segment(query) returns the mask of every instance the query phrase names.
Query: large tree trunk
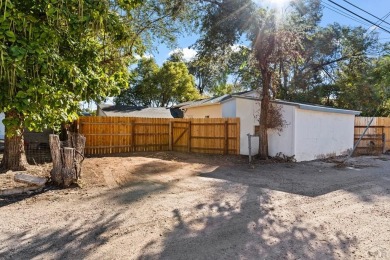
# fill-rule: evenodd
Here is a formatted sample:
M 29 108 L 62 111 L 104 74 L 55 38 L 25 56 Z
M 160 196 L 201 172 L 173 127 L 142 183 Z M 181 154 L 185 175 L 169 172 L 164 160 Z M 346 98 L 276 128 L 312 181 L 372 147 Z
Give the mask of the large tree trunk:
M 270 98 L 269 93 L 272 73 L 265 69 L 265 70 L 261 69 L 262 77 L 262 92 L 261 105 L 259 125 L 259 140 L 260 138 L 259 147 L 259 158 L 262 159 L 268 159 L 268 136 L 267 131 L 268 127 L 269 105 Z
M 20 122 L 18 127 L 14 127 L 12 128 L 6 127 L 6 134 L 4 148 L 4 152 L 2 160 L 0 167 L 3 171 L 9 170 L 18 171 L 22 170 L 26 170 L 28 165 L 25 153 L 24 144 L 24 140 L 23 135 L 24 129 L 21 122 Z M 22 121 L 22 116 L 12 109 L 11 111 L 5 113 L 5 119 L 15 119 Z M 12 137 L 8 135 L 13 134 Z M 12 133 L 9 132 L 12 131 Z
M 77 133 L 70 133 L 68 141 L 64 142 L 60 142 L 58 135 L 50 135 L 50 146 L 53 164 L 53 168 L 50 173 L 53 183 L 59 186 L 64 187 L 69 187 L 73 183 L 77 182 L 77 181 L 81 176 L 81 165 L 84 158 L 85 137 Z

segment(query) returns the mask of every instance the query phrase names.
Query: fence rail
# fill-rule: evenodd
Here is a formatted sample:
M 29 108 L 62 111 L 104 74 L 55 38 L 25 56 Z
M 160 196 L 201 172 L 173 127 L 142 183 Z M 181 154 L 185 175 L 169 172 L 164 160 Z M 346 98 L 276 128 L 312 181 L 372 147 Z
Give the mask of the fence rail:
M 239 118 L 194 118 L 190 119 L 148 118 L 122 117 L 82 117 L 77 121 L 79 132 L 86 136 L 86 142 L 85 153 L 91 155 L 122 153 L 136 152 L 141 151 L 181 151 L 203 153 L 232 154 L 239 154 L 240 128 L 240 122 Z
M 380 153 L 385 152 L 390 149 L 390 118 L 384 117 L 374 117 L 373 121 L 372 121 L 371 125 L 362 139 L 357 149 L 357 153 Z M 359 138 L 370 121 L 372 117 L 355 117 L 355 141 Z

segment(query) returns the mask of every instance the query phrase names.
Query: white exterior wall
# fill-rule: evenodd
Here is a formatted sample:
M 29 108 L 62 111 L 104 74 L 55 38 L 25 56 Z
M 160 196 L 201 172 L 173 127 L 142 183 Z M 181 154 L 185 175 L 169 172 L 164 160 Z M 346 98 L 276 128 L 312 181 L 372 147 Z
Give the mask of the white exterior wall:
M 248 133 L 252 135 L 254 134 L 254 126 L 259 124 L 260 102 L 253 100 L 240 98 L 236 98 L 236 117 L 240 117 L 240 154 L 245 155 L 249 155 Z M 251 142 L 251 154 L 253 155 L 258 154 L 259 142 L 259 137 L 252 137 Z
M 296 107 L 292 106 L 282 105 L 277 105 L 280 107 L 283 119 L 286 123 L 281 132 L 272 129 L 268 130 L 268 150 L 270 156 L 276 156 L 279 152 L 287 156 L 291 156 L 295 155 L 295 113 Z
M 220 103 L 215 105 L 211 105 L 203 106 L 188 108 L 187 108 L 184 114 L 184 118 L 204 118 L 208 116 L 210 118 L 221 118 L 222 116 L 222 111 Z
M 278 133 L 276 130 L 269 130 L 268 143 L 270 156 L 274 156 L 279 153 L 289 156 L 295 156 L 296 161 L 305 161 L 312 160 L 334 155 L 340 155 L 346 152 L 353 147 L 354 127 L 354 122 L 355 116 L 352 114 L 345 114 L 307 110 L 301 109 L 295 106 L 279 104 L 284 119 L 286 124 L 282 131 Z M 184 115 L 185 118 L 203 118 L 208 115 L 211 118 L 219 118 L 236 117 L 240 118 L 240 154 L 245 155 L 249 155 L 248 138 L 247 133 L 254 135 L 254 126 L 259 124 L 258 120 L 260 112 L 260 102 L 252 99 L 235 98 L 221 104 L 188 108 Z M 252 137 L 252 155 L 258 154 L 259 142 L 259 137 Z
M 0 139 L 4 139 L 5 135 L 5 129 L 4 125 L 2 121 L 5 117 L 4 113 L 0 113 Z
M 323 112 L 307 110 L 296 108 L 295 117 L 295 158 L 299 161 L 304 161 L 317 159 L 346 153 L 348 149 L 352 149 L 353 145 L 354 129 L 354 115 L 346 114 Z
M 221 105 L 222 107 L 222 117 L 225 118 L 235 118 L 236 116 L 236 107 L 237 107 L 236 103 L 236 99 L 231 99 Z

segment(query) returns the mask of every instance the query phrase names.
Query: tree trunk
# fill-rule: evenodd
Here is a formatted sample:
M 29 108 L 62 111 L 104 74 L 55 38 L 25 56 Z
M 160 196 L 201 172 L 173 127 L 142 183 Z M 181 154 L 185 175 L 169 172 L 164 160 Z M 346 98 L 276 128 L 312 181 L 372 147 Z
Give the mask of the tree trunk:
M 69 139 L 70 147 L 76 148 L 75 149 L 75 170 L 76 170 L 75 174 L 76 180 L 80 178 L 81 178 L 81 165 L 84 159 L 84 151 L 86 139 L 82 134 L 71 132 L 73 133 L 69 133 Z
M 52 181 L 57 185 L 63 187 L 68 187 L 79 179 L 81 174 L 81 164 L 84 158 L 85 137 L 77 133 L 70 133 L 68 141 L 62 143 L 64 147 L 61 147 L 61 143 L 59 139 L 58 135 L 50 135 L 50 146 L 53 164 L 53 168 L 50 173 Z
M 51 177 L 51 180 L 56 184 L 60 186 L 63 182 L 61 174 L 62 165 L 61 150 L 59 137 L 58 135 L 50 134 L 49 138 L 49 142 L 52 160 L 53 164 L 53 168 L 50 173 Z
M 23 135 L 24 129 L 21 122 L 20 122 L 18 127 L 10 128 L 6 126 L 6 132 L 4 148 L 4 152 L 2 160 L 0 167 L 3 171 L 11 170 L 16 171 L 26 170 L 28 165 L 25 153 L 24 144 L 24 140 Z M 5 119 L 15 119 L 22 120 L 22 116 L 14 110 L 5 113 Z M 13 134 L 12 137 L 8 135 Z
M 262 77 L 262 92 L 261 105 L 259 125 L 259 158 L 262 159 L 268 159 L 268 136 L 267 132 L 268 126 L 269 102 L 270 100 L 269 93 L 272 73 L 266 70 L 261 69 Z
M 63 181 L 62 185 L 65 187 L 69 187 L 73 182 L 77 180 L 76 174 L 75 157 L 75 148 L 65 147 L 61 149 L 62 159 L 62 169 L 61 174 Z

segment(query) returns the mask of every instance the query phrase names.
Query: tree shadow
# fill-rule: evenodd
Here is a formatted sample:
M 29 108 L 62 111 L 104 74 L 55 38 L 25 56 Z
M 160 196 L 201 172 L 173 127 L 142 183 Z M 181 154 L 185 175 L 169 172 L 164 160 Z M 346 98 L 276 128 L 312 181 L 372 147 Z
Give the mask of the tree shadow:
M 2 235 L 4 241 L 0 241 L 0 259 L 46 259 L 50 258 L 61 259 L 82 259 L 86 257 L 100 246 L 108 242 L 108 238 L 107 233 L 115 229 L 122 223 L 117 220 L 119 213 L 115 214 L 99 216 L 89 222 L 86 221 L 82 222 L 76 219 L 71 219 L 66 226 L 62 228 L 54 227 L 38 231 L 34 230 L 26 231 L 17 234 L 11 233 Z
M 370 167 L 370 171 L 355 169 L 337 169 L 330 165 L 319 167 L 318 162 L 270 165 L 252 168 L 247 166 L 231 167 L 220 167 L 210 173 L 198 175 L 204 178 L 209 178 L 217 180 L 212 202 L 193 205 L 188 215 L 188 210 L 177 208 L 172 211 L 172 217 L 176 222 L 174 229 L 165 233 L 161 241 L 155 240 L 150 242 L 144 247 L 139 259 L 292 259 L 336 259 L 351 258 L 354 249 L 359 242 L 357 238 L 340 231 L 329 233 L 323 233 L 321 223 L 311 222 L 302 214 L 291 208 L 290 212 L 280 211 L 274 208 L 276 200 L 270 195 L 275 191 L 279 191 L 294 195 L 306 196 L 313 198 L 339 190 L 342 190 L 355 196 L 360 200 L 366 202 L 372 202 L 379 196 L 388 196 L 390 192 L 390 174 L 385 171 L 387 164 Z M 236 196 L 240 193 L 231 187 L 235 185 L 248 188 L 236 203 L 228 199 L 221 199 L 220 193 Z
M 234 203 L 217 199 L 213 203 L 200 204 L 193 206 L 191 214 L 182 215 L 180 209 L 175 208 L 172 212 L 176 224 L 173 230 L 163 235 L 162 249 L 157 253 L 151 253 L 156 251 L 158 241 L 151 241 L 143 248 L 142 255 L 137 259 L 335 259 L 349 256 L 351 252 L 350 246 L 357 243 L 356 239 L 348 237 L 340 231 L 335 234 L 332 241 L 321 240 L 316 234 L 316 227 L 309 225 L 296 216 L 288 218 L 280 217 L 273 206 L 272 200 L 267 191 L 250 185 L 240 200 Z M 220 184 L 225 186 L 218 188 L 223 190 L 228 189 L 230 185 Z
M 247 185 L 274 190 L 310 197 L 315 197 L 323 195 L 339 190 L 344 190 L 359 196 L 361 200 L 367 201 L 371 200 L 369 194 L 366 194 L 362 188 L 367 183 L 371 183 L 375 182 L 376 185 L 382 186 L 384 190 L 389 190 L 389 182 L 380 180 L 384 176 L 382 168 L 370 167 L 370 173 L 361 169 L 336 168 L 331 165 L 319 166 L 317 161 L 291 164 L 287 163 L 264 165 L 252 168 L 247 166 L 238 166 L 234 168 L 224 167 L 220 167 L 215 171 L 211 173 L 200 174 L 199 176 L 208 178 L 219 179 L 241 183 Z M 390 181 L 390 174 L 387 174 L 388 178 Z
M 28 194 L 12 195 L 0 196 L 0 208 L 3 207 L 16 203 L 17 203 L 26 199 L 29 198 L 33 197 L 44 192 L 45 191 L 41 191 L 41 192 L 36 193 L 32 195 Z
M 137 181 L 139 182 L 129 183 L 124 186 L 115 189 L 107 195 L 108 199 L 114 201 L 118 202 L 122 204 L 130 204 L 138 201 L 145 197 L 150 197 L 152 194 L 159 193 L 169 188 L 169 184 L 152 182 L 148 181 Z
M 29 193 L 24 193 L 12 195 L 0 195 L 0 208 L 3 207 L 31 198 L 32 198 L 39 195 L 49 191 L 52 190 L 60 190 L 60 188 L 52 185 L 45 185 L 45 186 L 39 189 L 34 191 L 30 191 Z

